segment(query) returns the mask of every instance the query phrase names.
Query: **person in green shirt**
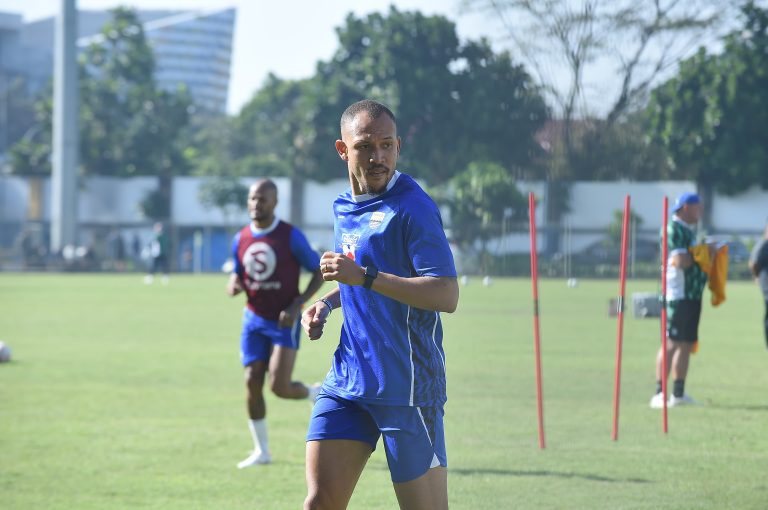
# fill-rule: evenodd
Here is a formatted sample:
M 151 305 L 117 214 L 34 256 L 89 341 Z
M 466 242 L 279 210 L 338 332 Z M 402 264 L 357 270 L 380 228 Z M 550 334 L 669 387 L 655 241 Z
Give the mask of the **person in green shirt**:
M 702 295 L 707 283 L 707 275 L 695 262 L 689 249 L 697 244 L 696 237 L 696 228 L 701 216 L 701 202 L 698 194 L 687 192 L 677 197 L 673 207 L 673 217 L 667 226 L 668 246 L 667 273 L 667 344 L 668 375 L 673 379 L 673 388 L 667 404 L 669 407 L 696 403 L 693 399 L 685 393 L 685 381 L 689 366 L 690 355 L 697 340 L 702 303 Z M 661 346 L 656 357 L 656 391 L 650 402 L 650 408 L 662 408 L 664 403 L 662 392 L 663 352 Z

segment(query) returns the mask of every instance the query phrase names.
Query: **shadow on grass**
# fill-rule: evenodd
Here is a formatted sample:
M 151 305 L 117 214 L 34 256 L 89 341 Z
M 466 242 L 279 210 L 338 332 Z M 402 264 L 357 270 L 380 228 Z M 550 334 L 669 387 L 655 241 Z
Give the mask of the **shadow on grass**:
M 642 484 L 653 483 L 653 481 L 645 479 L 633 478 L 624 479 L 620 478 L 612 478 L 599 475 L 549 471 L 545 470 L 527 471 L 479 468 L 475 469 L 467 468 L 449 468 L 449 474 L 453 475 L 457 474 L 462 475 L 474 476 L 480 474 L 521 477 L 552 477 L 568 479 L 579 479 L 593 481 L 613 483 L 633 483 Z
M 714 409 L 733 410 L 753 411 L 757 411 L 768 412 L 768 405 L 749 405 L 729 404 L 731 405 L 723 404 L 718 404 L 708 403 L 707 407 Z

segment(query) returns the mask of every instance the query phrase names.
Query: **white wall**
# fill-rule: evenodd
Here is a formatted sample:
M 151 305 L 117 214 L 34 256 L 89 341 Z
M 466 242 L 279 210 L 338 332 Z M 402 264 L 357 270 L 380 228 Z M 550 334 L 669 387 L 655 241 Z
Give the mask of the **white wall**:
M 564 218 L 574 229 L 606 229 L 613 221 L 615 211 L 623 211 L 625 197 L 630 194 L 630 208 L 643 220 L 642 228 L 658 230 L 661 226 L 663 197 L 668 196 L 671 207 L 675 197 L 684 192 L 695 192 L 695 184 L 685 181 L 667 181 L 663 182 L 579 182 L 574 184 L 571 191 L 570 211 Z
M 717 194 L 713 204 L 712 216 L 715 226 L 719 230 L 742 232 L 762 231 L 768 220 L 768 193 L 757 186 L 748 191 L 733 197 Z
M 145 196 L 157 187 L 157 177 L 139 177 L 128 179 L 123 179 L 104 177 L 92 177 L 84 180 L 79 188 L 78 199 L 78 221 L 86 223 L 105 224 L 123 224 L 140 223 L 146 221 L 141 212 L 139 205 Z
M 171 212 L 174 224 L 180 226 L 214 226 L 218 225 L 237 226 L 246 225 L 249 221 L 246 204 L 234 207 L 226 214 L 219 208 L 207 208 L 200 203 L 199 198 L 200 187 L 205 182 L 205 178 L 193 177 L 176 177 L 173 182 L 173 202 Z M 278 177 L 272 179 L 278 189 L 278 202 L 275 212 L 278 217 L 290 221 L 291 186 L 288 178 Z M 243 178 L 239 181 L 245 186 L 249 186 L 257 179 L 251 178 Z
M 303 230 L 309 241 L 316 249 L 325 250 L 332 250 L 334 243 L 333 227 L 334 217 L 332 207 L 337 196 L 350 188 L 349 179 L 336 179 L 323 183 L 308 181 L 304 183 L 303 210 Z
M 631 208 L 643 219 L 643 231 L 658 230 L 661 225 L 663 196 L 669 196 L 670 205 L 682 191 L 695 191 L 695 184 L 685 181 L 664 182 L 578 182 L 573 185 L 571 196 L 571 212 L 564 217 L 564 225 L 570 226 L 574 232 L 572 249 L 577 250 L 602 235 L 613 219 L 614 211 L 623 210 L 624 196 L 631 195 Z M 139 209 L 139 204 L 146 194 L 157 186 L 157 178 L 141 177 L 127 179 L 91 177 L 79 184 L 78 205 L 79 221 L 96 224 L 147 224 Z M 713 228 L 721 233 L 760 236 L 768 218 L 768 191 L 755 188 L 734 197 L 715 194 L 713 206 Z M 248 222 L 245 204 L 226 215 L 218 209 L 207 209 L 199 203 L 199 189 L 204 179 L 196 177 L 179 177 L 174 179 L 172 213 L 176 226 L 238 226 Z M 350 187 L 347 179 L 338 179 L 325 183 L 307 181 L 304 186 L 302 223 L 311 242 L 318 246 L 327 247 L 332 245 L 332 203 L 336 196 Z M 0 177 L 0 222 L 22 222 L 30 218 L 31 180 L 17 177 Z M 542 227 L 547 223 L 544 210 L 545 182 L 519 182 L 519 188 L 525 194 L 532 190 L 537 198 L 537 226 Z M 282 218 L 290 222 L 291 187 L 289 178 L 273 178 L 278 187 L 279 200 L 276 212 Z M 510 251 L 528 251 L 528 234 L 517 233 L 500 242 Z M 50 179 L 42 179 L 40 186 L 42 220 L 50 221 Z M 242 179 L 244 185 L 250 185 L 253 179 Z
M 334 201 L 338 195 L 348 190 L 350 186 L 348 179 L 336 179 L 323 183 L 308 181 L 304 183 L 303 212 L 302 223 L 307 226 L 333 226 L 333 217 L 332 206 Z

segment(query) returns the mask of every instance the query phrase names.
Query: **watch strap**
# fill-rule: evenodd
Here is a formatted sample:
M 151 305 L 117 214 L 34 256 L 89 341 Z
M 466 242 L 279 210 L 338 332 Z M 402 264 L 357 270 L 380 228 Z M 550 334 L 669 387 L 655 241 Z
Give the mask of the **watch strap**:
M 369 265 L 364 268 L 365 270 L 363 287 L 366 289 L 371 289 L 373 282 L 378 276 L 378 269 L 374 266 Z

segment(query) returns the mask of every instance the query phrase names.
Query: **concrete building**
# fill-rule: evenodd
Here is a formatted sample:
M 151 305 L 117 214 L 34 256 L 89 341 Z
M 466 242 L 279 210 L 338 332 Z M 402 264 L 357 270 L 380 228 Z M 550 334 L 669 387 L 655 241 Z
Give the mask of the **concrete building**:
M 616 211 L 621 211 L 625 195 L 631 195 L 632 210 L 642 221 L 642 225 L 631 232 L 633 238 L 657 244 L 662 221 L 662 200 L 665 195 L 672 200 L 682 192 L 696 190 L 695 183 L 688 181 L 631 182 L 627 181 L 595 182 L 573 182 L 571 190 L 571 210 L 559 225 L 548 225 L 544 214 L 547 198 L 546 183 L 542 181 L 517 181 L 522 194 L 532 191 L 538 199 L 536 217 L 540 233 L 549 228 L 557 230 L 564 239 L 562 252 L 577 255 L 605 237 Z M 200 201 L 200 191 L 206 178 L 186 176 L 173 178 L 170 230 L 176 249 L 173 265 L 180 270 L 191 270 L 190 260 L 198 260 L 197 267 L 204 271 L 217 271 L 228 258 L 232 233 L 250 221 L 244 205 L 223 210 L 206 206 Z M 121 232 L 126 240 L 137 240 L 140 246 L 145 245 L 150 236 L 153 222 L 142 216 L 138 204 L 147 193 L 157 188 L 157 177 L 146 176 L 133 178 L 90 177 L 80 182 L 78 212 L 80 243 L 84 245 L 103 245 L 110 235 Z M 36 243 L 45 246 L 52 218 L 50 178 L 0 176 L 0 271 L 21 267 L 21 246 L 24 238 L 34 238 Z M 338 179 L 327 182 L 304 181 L 300 216 L 293 217 L 290 205 L 294 191 L 287 177 L 274 177 L 280 199 L 275 213 L 282 219 L 300 225 L 311 243 L 319 252 L 334 248 L 332 203 L 338 194 L 349 188 L 349 179 Z M 719 239 L 734 238 L 750 243 L 761 236 L 768 213 L 768 191 L 755 187 L 734 197 L 715 193 L 713 200 L 713 224 L 709 233 Z M 527 225 L 517 225 L 505 235 L 491 240 L 486 247 L 494 253 L 525 254 L 530 248 Z M 542 254 L 546 248 L 543 236 L 539 236 L 539 249 Z M 241 185 L 249 186 L 253 178 L 242 178 Z M 444 213 L 445 226 L 450 230 L 450 216 Z M 630 245 L 630 263 L 633 249 Z M 198 235 L 201 243 L 194 242 Z
M 137 11 L 147 37 L 154 50 L 156 61 L 155 77 L 159 85 L 166 90 L 177 90 L 180 84 L 186 85 L 197 107 L 203 111 L 225 114 L 228 98 L 233 37 L 237 9 L 228 9 L 197 11 Z M 55 31 L 55 18 L 49 17 L 24 24 L 21 15 L 0 11 L 0 167 L 5 151 L 21 137 L 28 126 L 23 125 L 24 119 L 28 118 L 34 96 L 47 86 L 53 76 L 53 55 Z M 78 14 L 78 45 L 81 49 L 98 40 L 103 27 L 111 18 L 110 12 L 81 10 Z
M 21 15 L 0 12 L 0 163 L 2 163 L 2 154 L 6 151 L 8 146 L 17 140 L 28 126 L 21 125 L 19 111 L 31 106 L 31 91 L 41 88 L 50 77 L 53 71 L 51 55 L 46 60 L 40 52 L 26 46 L 22 38 L 23 24 Z M 45 67 L 45 74 L 41 71 Z

